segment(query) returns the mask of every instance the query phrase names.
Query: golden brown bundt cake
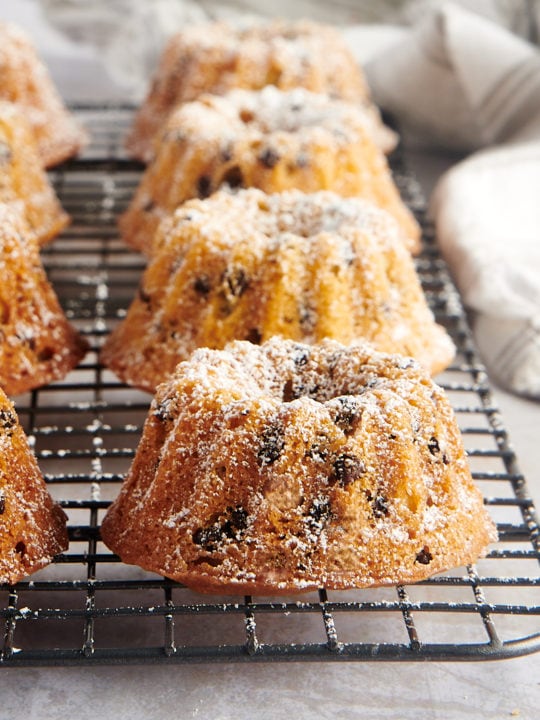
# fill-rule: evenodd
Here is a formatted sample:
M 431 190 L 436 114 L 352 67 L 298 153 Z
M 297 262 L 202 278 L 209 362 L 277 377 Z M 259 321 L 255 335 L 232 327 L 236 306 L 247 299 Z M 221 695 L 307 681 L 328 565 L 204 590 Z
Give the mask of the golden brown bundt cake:
M 222 95 L 235 88 L 259 90 L 268 84 L 286 90 L 302 87 L 316 93 L 321 93 L 362 105 L 368 114 L 373 134 L 381 148 L 387 152 L 395 148 L 397 136 L 382 123 L 377 109 L 370 101 L 368 88 L 362 73 L 338 29 L 308 21 L 273 20 L 242 27 L 234 27 L 225 23 L 211 23 L 189 27 L 171 38 L 162 56 L 147 97 L 137 115 L 127 141 L 127 147 L 131 154 L 148 163 L 153 157 L 153 140 L 172 110 L 181 103 L 194 100 L 204 93 Z
M 37 240 L 28 227 L 16 205 L 0 204 L 0 385 L 8 395 L 15 395 L 61 378 L 77 365 L 87 351 L 87 344 L 67 321 L 40 262 Z
M 469 472 L 458 428 L 446 396 L 411 358 L 375 352 L 368 346 L 345 347 L 331 340 L 312 346 L 275 338 L 260 347 L 240 340 L 221 350 L 200 349 L 178 367 L 175 374 L 158 389 L 147 419 L 138 451 L 121 491 L 102 522 L 102 539 L 122 560 L 177 580 L 198 591 L 257 594 L 302 591 L 324 586 L 333 589 L 417 582 L 437 572 L 474 561 L 497 535 Z
M 66 549 L 68 545 L 65 513 L 50 497 L 34 456 L 31 451 L 12 405 L 0 388 L 0 583 L 14 584 L 27 575 L 48 564 L 54 555 Z
M 54 165 L 76 154 L 87 141 L 86 134 L 78 125 L 65 107 L 52 81 L 46 68 L 38 56 L 30 40 L 23 31 L 10 23 L 0 23 L 0 99 L 17 103 L 25 114 L 33 130 L 42 164 L 46 167 Z
M 127 243 L 150 254 L 153 235 L 160 220 L 189 198 L 206 197 L 225 184 L 235 187 L 257 187 L 269 193 L 295 188 L 308 192 L 331 190 L 343 196 L 360 196 L 373 201 L 390 212 L 402 226 L 413 251 L 419 248 L 420 230 L 411 213 L 401 199 L 385 158 L 367 131 L 362 110 L 352 105 L 300 89 L 285 92 L 270 86 L 258 92 L 235 90 L 225 96 L 203 96 L 197 101 L 180 106 L 171 116 L 162 134 L 157 156 L 143 176 L 132 203 L 120 221 L 121 234 Z
M 15 104 L 0 101 L 0 203 L 23 201 L 25 219 L 42 245 L 54 237 L 69 223 L 69 216 L 63 211 L 46 174 L 41 166 L 34 138 L 30 126 L 19 108 Z
M 156 238 L 155 253 L 141 281 L 140 289 L 125 318 L 108 339 L 102 351 L 101 359 L 126 382 L 150 391 L 198 346 L 221 348 L 230 340 L 249 340 L 258 344 L 275 334 L 312 343 L 328 336 L 347 344 L 360 339 L 369 340 L 377 349 L 413 355 L 434 374 L 447 366 L 454 355 L 454 346 L 442 327 L 436 325 L 427 304 L 410 255 L 403 242 L 400 228 L 391 216 L 366 201 L 325 192 L 306 194 L 295 190 L 269 196 L 254 188 L 235 193 L 222 191 L 205 200 L 190 200 L 160 225 Z

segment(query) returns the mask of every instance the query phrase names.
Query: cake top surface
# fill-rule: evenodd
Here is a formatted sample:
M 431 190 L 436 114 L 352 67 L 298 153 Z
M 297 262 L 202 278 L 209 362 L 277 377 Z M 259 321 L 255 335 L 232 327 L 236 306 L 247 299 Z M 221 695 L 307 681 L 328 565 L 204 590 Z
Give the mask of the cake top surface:
M 201 137 L 229 140 L 239 135 L 245 138 L 247 143 L 254 142 L 263 136 L 280 134 L 301 136 L 332 136 L 336 144 L 347 144 L 370 132 L 370 120 L 362 107 L 301 88 L 282 90 L 270 85 L 260 90 L 233 89 L 225 95 L 201 95 L 197 100 L 180 105 L 171 115 L 164 129 L 164 139 L 183 139 L 177 132 L 182 129 L 192 142 Z
M 255 188 L 233 191 L 223 189 L 204 201 L 195 199 L 187 202 L 161 224 L 154 246 L 155 254 L 162 248 L 176 244 L 178 238 L 189 234 L 193 228 L 202 242 L 217 242 L 221 246 L 231 247 L 243 239 L 255 247 L 258 243 L 281 242 L 291 235 L 307 239 L 324 233 L 340 235 L 344 239 L 359 233 L 378 239 L 381 247 L 403 243 L 402 231 L 390 215 L 370 202 L 359 198 L 345 198 L 330 191 L 323 191 L 307 194 L 293 190 L 268 195 Z
M 4 71 L 10 71 L 17 73 L 27 72 L 29 68 L 29 60 L 32 64 L 32 71 L 40 75 L 41 72 L 45 73 L 44 67 L 42 63 L 38 58 L 35 48 L 30 38 L 25 31 L 16 25 L 11 23 L 0 22 L 0 68 Z M 3 77 L 0 81 L 0 94 L 3 94 L 6 89 L 2 84 Z M 27 81 L 28 77 L 23 77 L 24 81 Z
M 6 49 L 7 45 L 6 44 L 11 41 L 22 42 L 29 42 L 28 36 L 20 27 L 13 23 L 0 21 L 0 37 L 3 41 L 0 45 L 0 56 L 1 58 L 2 51 Z
M 419 363 L 411 358 L 400 355 L 378 352 L 367 343 L 360 342 L 347 346 L 327 338 L 315 346 L 279 337 L 273 337 L 260 346 L 241 340 L 232 341 L 222 351 L 199 347 L 189 359 L 179 364 L 171 382 L 172 388 L 186 381 L 193 386 L 193 391 L 204 393 L 214 388 L 236 389 L 240 397 L 252 396 L 271 398 L 286 402 L 305 397 L 323 403 L 342 396 L 369 396 L 384 387 L 398 393 L 399 402 L 412 398 L 421 389 L 442 393 Z M 297 384 L 296 391 L 287 385 L 292 378 Z
M 326 586 L 338 588 L 416 581 L 449 567 L 473 560 L 496 535 L 472 481 L 452 410 L 443 392 L 414 360 L 403 356 L 378 352 L 365 343 L 348 346 L 328 339 L 315 346 L 274 337 L 261 345 L 236 340 L 220 351 L 202 347 L 177 366 L 175 373 L 158 388 L 145 425 L 142 444 L 125 484 L 102 524 L 103 540 L 124 558 L 198 589 L 262 594 Z
M 187 53 L 202 54 L 203 59 L 207 52 L 214 57 L 227 54 L 231 59 L 240 55 L 244 64 L 267 62 L 270 57 L 278 67 L 287 68 L 287 72 L 303 75 L 307 67 L 316 65 L 330 75 L 331 69 L 341 69 L 353 75 L 351 83 L 356 82 L 359 97 L 368 92 L 360 70 L 342 36 L 337 28 L 308 20 L 289 21 L 280 19 L 265 21 L 247 21 L 234 24 L 222 21 L 199 24 L 186 28 L 172 37 L 165 52 L 173 55 Z

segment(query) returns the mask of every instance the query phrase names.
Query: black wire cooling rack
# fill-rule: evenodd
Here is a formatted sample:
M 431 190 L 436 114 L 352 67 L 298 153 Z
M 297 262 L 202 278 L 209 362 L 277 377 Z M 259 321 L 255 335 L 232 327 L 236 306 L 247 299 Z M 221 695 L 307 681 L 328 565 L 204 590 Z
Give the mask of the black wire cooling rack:
M 82 364 L 63 381 L 16 398 L 17 409 L 50 488 L 69 516 L 70 548 L 50 566 L 12 587 L 0 587 L 0 611 L 5 627 L 0 666 L 291 660 L 329 661 L 366 660 L 476 660 L 510 658 L 540 650 L 539 563 L 539 528 L 533 505 L 499 413 L 492 400 L 486 374 L 476 355 L 460 300 L 433 242 L 433 232 L 425 217 L 425 202 L 416 183 L 407 173 L 398 153 L 391 160 L 401 191 L 423 225 L 425 246 L 417 266 L 429 301 L 439 321 L 447 327 L 460 351 L 453 366 L 437 379 L 449 395 L 462 430 L 473 473 L 499 529 L 500 539 L 476 565 L 445 573 L 417 585 L 343 592 L 325 591 L 288 597 L 219 597 L 198 595 L 175 583 L 122 563 L 100 542 L 99 527 L 104 511 L 117 492 L 136 448 L 150 397 L 123 385 L 97 362 L 97 352 L 106 334 L 119 321 L 134 294 L 143 265 L 143 258 L 129 251 L 118 238 L 115 218 L 127 206 L 142 169 L 124 156 L 120 144 L 131 115 L 129 108 L 78 108 L 78 113 L 94 138 L 86 154 L 51 174 L 62 202 L 74 223 L 42 254 L 50 278 L 70 319 L 89 339 L 92 349 Z

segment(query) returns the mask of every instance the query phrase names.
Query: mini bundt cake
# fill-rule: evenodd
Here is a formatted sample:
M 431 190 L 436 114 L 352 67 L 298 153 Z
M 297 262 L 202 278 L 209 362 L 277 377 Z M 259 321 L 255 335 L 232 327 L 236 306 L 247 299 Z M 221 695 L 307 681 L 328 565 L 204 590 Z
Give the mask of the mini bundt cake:
M 12 404 L 0 388 L 0 583 L 14 584 L 27 575 L 48 564 L 56 554 L 66 549 L 68 545 L 65 513 L 50 497 L 34 456 L 31 451 Z
M 166 576 L 199 591 L 257 594 L 303 591 L 324 586 L 333 589 L 416 582 L 438 572 L 475 561 L 497 535 L 469 471 L 458 428 L 446 396 L 413 359 L 379 353 L 362 344 L 347 348 L 331 340 L 312 346 L 275 338 L 260 347 L 240 340 L 221 350 L 200 349 L 178 367 L 174 375 L 158 389 L 147 418 L 138 451 L 119 495 L 103 520 L 101 538 L 122 560 Z
M 401 199 L 385 158 L 367 131 L 362 111 L 353 105 L 300 89 L 285 92 L 270 86 L 260 91 L 234 90 L 226 96 L 203 96 L 197 101 L 180 106 L 171 116 L 163 132 L 156 157 L 143 176 L 131 204 L 119 221 L 124 241 L 150 255 L 153 235 L 160 220 L 189 198 L 208 196 L 224 184 L 234 187 L 257 187 L 269 193 L 295 188 L 308 192 L 331 190 L 341 195 L 365 197 L 388 210 L 402 226 L 413 251 L 418 251 L 420 230 L 411 213 Z
M 273 20 L 241 27 L 234 27 L 225 23 L 211 23 L 189 27 L 172 37 L 164 51 L 147 97 L 137 115 L 126 143 L 130 154 L 148 163 L 153 157 L 153 140 L 169 114 L 181 103 L 194 100 L 204 93 L 222 95 L 235 88 L 258 90 L 270 84 L 285 90 L 301 87 L 316 93 L 322 93 L 364 106 L 370 118 L 370 125 L 377 142 L 386 153 L 395 147 L 397 136 L 382 123 L 378 110 L 370 100 L 369 91 L 362 72 L 338 30 L 331 27 L 308 21 L 296 21 Z
M 87 344 L 67 321 L 41 264 L 37 240 L 27 226 L 23 216 L 15 205 L 0 204 L 0 385 L 8 395 L 15 395 L 61 378 L 79 362 L 86 352 Z
M 23 201 L 25 219 L 42 245 L 57 235 L 69 223 L 69 217 L 62 209 L 45 171 L 41 166 L 34 138 L 29 125 L 19 108 L 15 104 L 0 101 L 0 203 L 9 203 L 15 201 Z
M 434 374 L 447 366 L 454 355 L 454 346 L 443 328 L 436 325 L 425 299 L 411 257 L 404 244 L 399 226 L 390 215 L 368 202 L 355 198 L 344 198 L 329 192 L 306 194 L 296 190 L 270 195 L 253 188 L 235 192 L 221 191 L 206 200 L 190 200 L 160 225 L 156 238 L 155 251 L 141 281 L 140 288 L 123 322 L 111 333 L 102 351 L 101 360 L 127 382 L 151 391 L 173 371 L 177 363 L 199 346 L 221 348 L 230 340 L 249 340 L 257 344 L 275 334 L 312 343 L 328 336 L 346 344 L 365 338 L 380 350 L 412 354 Z
M 38 56 L 30 40 L 23 31 L 10 23 L 0 23 L 0 99 L 16 103 L 21 107 L 33 130 L 42 164 L 46 167 L 52 166 L 76 154 L 87 141 L 86 133 L 80 128 L 64 105 L 54 85 L 46 68 Z

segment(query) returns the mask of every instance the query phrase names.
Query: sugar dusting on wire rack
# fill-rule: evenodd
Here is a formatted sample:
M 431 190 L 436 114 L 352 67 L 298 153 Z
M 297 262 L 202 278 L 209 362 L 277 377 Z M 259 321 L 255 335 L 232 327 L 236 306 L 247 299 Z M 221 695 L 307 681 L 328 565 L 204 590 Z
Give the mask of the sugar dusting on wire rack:
M 462 430 L 473 473 L 499 529 L 500 539 L 476 565 L 449 572 L 412 586 L 339 592 L 326 590 L 287 598 L 202 596 L 165 579 L 121 563 L 100 541 L 99 525 L 108 504 L 116 494 L 135 451 L 150 397 L 123 385 L 97 362 L 97 351 L 107 333 L 121 319 L 134 294 L 145 262 L 121 243 L 116 230 L 116 216 L 126 207 L 140 176 L 141 168 L 122 154 L 122 138 L 131 116 L 130 108 L 78 108 L 78 112 L 94 139 L 83 157 L 56 170 L 52 176 L 61 200 L 74 219 L 72 225 L 42 255 L 50 278 L 71 321 L 88 337 L 93 349 L 81 366 L 61 382 L 17 398 L 17 409 L 50 488 L 69 516 L 70 548 L 49 567 L 13 587 L 0 587 L 0 609 L 4 624 L 0 666 L 295 660 L 327 661 L 376 660 L 478 660 L 508 658 L 540 650 L 539 563 L 539 529 L 537 517 L 498 410 L 493 403 L 486 374 L 476 355 L 460 300 L 434 244 L 433 231 L 425 217 L 425 201 L 415 180 L 407 172 L 398 153 L 392 159 L 394 174 L 403 195 L 423 225 L 425 248 L 417 264 L 427 298 L 438 319 L 452 334 L 459 351 L 455 364 L 437 379 L 449 395 Z

